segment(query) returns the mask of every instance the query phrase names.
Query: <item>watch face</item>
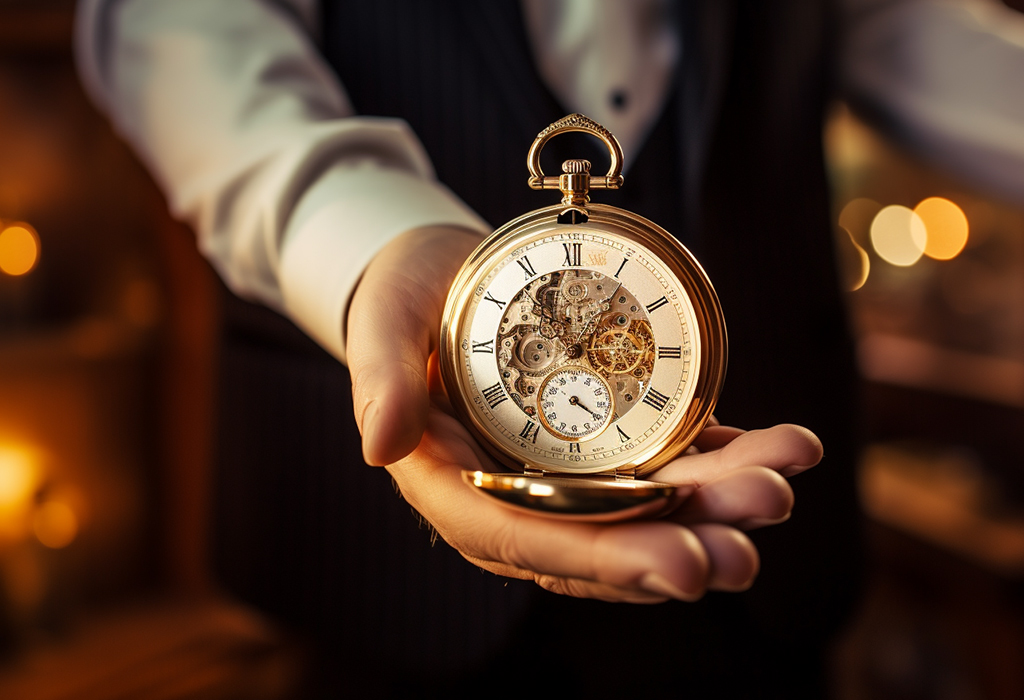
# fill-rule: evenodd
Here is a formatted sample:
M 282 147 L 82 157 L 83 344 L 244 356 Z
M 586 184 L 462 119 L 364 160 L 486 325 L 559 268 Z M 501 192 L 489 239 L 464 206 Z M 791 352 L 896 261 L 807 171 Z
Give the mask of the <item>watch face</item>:
M 505 226 L 481 246 L 456 279 L 446 310 L 441 367 L 452 403 L 490 450 L 507 463 L 550 471 L 589 473 L 653 464 L 666 448 L 682 449 L 709 418 L 724 372 L 725 339 L 716 297 L 698 265 L 667 233 L 642 218 L 613 208 L 592 204 L 590 220 L 582 225 L 558 225 L 556 208 L 535 212 Z

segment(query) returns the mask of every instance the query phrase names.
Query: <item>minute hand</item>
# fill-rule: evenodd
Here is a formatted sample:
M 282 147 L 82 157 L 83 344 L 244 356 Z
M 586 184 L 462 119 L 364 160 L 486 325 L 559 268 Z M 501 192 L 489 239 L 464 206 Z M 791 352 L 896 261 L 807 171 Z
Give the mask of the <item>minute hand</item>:
M 593 415 L 598 415 L 592 410 L 586 406 L 574 395 L 570 397 L 570 404 L 578 406 Z

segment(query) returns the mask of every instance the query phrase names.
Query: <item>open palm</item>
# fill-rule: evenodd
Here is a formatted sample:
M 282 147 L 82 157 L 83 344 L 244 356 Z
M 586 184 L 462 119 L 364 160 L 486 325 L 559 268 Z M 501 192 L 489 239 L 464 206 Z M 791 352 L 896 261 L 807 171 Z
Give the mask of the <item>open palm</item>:
M 355 405 L 363 436 L 363 453 L 369 464 L 387 465 L 406 499 L 468 560 L 495 574 L 534 580 L 546 589 L 569 595 L 630 602 L 656 602 L 671 598 L 696 600 L 708 589 L 741 590 L 751 585 L 759 568 L 758 552 L 742 530 L 785 521 L 793 505 L 793 494 L 785 478 L 816 464 L 821 458 L 821 444 L 809 430 L 789 424 L 752 432 L 720 426 L 707 427 L 687 453 L 650 476 L 692 492 L 679 508 L 660 519 L 604 524 L 555 520 L 508 509 L 481 495 L 462 481 L 461 470 L 499 470 L 450 411 L 428 359 L 435 349 L 441 312 L 447 291 L 459 267 L 480 239 L 458 229 L 420 229 L 395 240 L 371 263 L 355 295 L 349 317 L 348 361 L 353 375 Z

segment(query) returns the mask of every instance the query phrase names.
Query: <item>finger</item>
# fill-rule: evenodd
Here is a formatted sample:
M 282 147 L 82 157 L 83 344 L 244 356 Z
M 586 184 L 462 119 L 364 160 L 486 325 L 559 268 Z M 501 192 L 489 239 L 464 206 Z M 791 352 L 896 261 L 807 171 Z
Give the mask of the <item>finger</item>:
M 508 517 L 515 523 L 505 522 L 482 538 L 471 537 L 452 543 L 467 559 L 494 573 L 517 578 L 532 578 L 540 582 L 539 576 L 563 579 L 581 580 L 688 601 L 699 599 L 706 590 L 709 568 L 709 559 L 699 539 L 688 529 L 672 523 L 660 521 L 622 524 L 611 526 L 558 521 L 517 513 L 498 507 L 494 515 L 500 520 Z M 578 592 L 580 584 L 573 584 Z
M 348 315 L 347 358 L 352 377 L 355 414 L 362 434 L 364 459 L 368 464 L 381 465 L 392 463 L 411 452 L 418 444 L 425 426 L 429 402 L 427 384 L 427 360 L 436 343 L 443 306 L 453 278 L 460 266 L 479 241 L 476 235 L 460 229 L 438 227 L 413 230 L 395 239 L 378 254 L 367 268 L 354 294 Z
M 688 455 L 673 461 L 653 474 L 652 480 L 674 483 L 692 483 L 700 486 L 729 471 L 746 466 L 762 466 L 770 468 L 785 476 L 791 476 L 817 464 L 822 456 L 821 443 L 813 433 L 800 426 L 785 424 L 762 430 L 750 431 L 737 436 L 721 449 L 699 454 Z
M 702 543 L 709 557 L 710 565 L 708 589 L 727 591 L 739 591 L 748 589 L 753 583 L 759 570 L 759 556 L 752 542 L 741 532 L 729 526 L 713 523 L 692 526 L 692 530 Z
M 692 601 L 701 597 L 706 590 L 710 561 L 700 541 L 691 530 L 672 523 L 659 521 L 621 524 L 609 526 L 573 523 L 555 523 L 524 515 L 515 530 L 497 544 L 498 558 L 520 568 L 564 579 L 582 579 L 623 589 L 643 590 L 656 595 Z
M 562 577 L 540 574 L 506 564 L 477 558 L 463 554 L 466 559 L 480 568 L 501 576 L 533 581 L 550 592 L 582 598 L 589 598 L 611 602 L 622 602 L 646 604 L 664 602 L 670 599 L 670 595 L 645 591 L 634 587 L 624 587 L 583 579 Z
M 707 427 L 698 435 L 693 444 L 702 452 L 707 452 L 722 448 L 733 440 L 748 431 L 728 426 L 720 426 L 716 423 Z
M 794 503 L 794 496 L 791 486 L 778 472 L 764 467 L 744 467 L 725 474 L 697 489 L 669 518 L 674 521 L 686 525 L 709 522 L 730 524 L 741 529 L 749 529 L 779 523 L 788 519 Z
M 536 583 L 547 590 L 558 594 L 581 598 L 588 598 L 610 602 L 622 602 L 638 604 L 655 604 L 664 602 L 672 598 L 668 595 L 648 592 L 634 588 L 625 588 L 608 584 L 580 579 L 546 576 L 536 576 Z
M 661 521 L 634 522 L 611 525 L 555 520 L 512 511 L 483 496 L 462 481 L 461 467 L 476 468 L 479 462 L 466 429 L 455 419 L 432 409 L 428 429 L 415 454 L 389 467 L 410 503 L 437 528 L 439 534 L 465 556 L 500 574 L 522 577 L 533 574 L 587 580 L 687 599 L 697 598 L 704 593 L 709 561 L 698 538 L 679 524 Z
M 759 570 L 759 556 L 752 542 L 741 532 L 734 528 L 718 524 L 702 524 L 693 526 L 691 530 L 701 542 L 708 556 L 709 564 L 707 588 L 724 591 L 739 591 L 748 589 L 753 583 Z M 511 569 L 492 562 L 474 561 L 477 565 L 501 575 L 527 579 L 532 577 L 540 586 L 552 592 L 575 597 L 599 599 L 610 602 L 657 603 L 673 598 L 693 601 L 700 595 L 686 595 L 666 588 L 661 592 L 639 590 L 635 587 L 624 587 L 590 580 L 533 574 L 521 569 Z

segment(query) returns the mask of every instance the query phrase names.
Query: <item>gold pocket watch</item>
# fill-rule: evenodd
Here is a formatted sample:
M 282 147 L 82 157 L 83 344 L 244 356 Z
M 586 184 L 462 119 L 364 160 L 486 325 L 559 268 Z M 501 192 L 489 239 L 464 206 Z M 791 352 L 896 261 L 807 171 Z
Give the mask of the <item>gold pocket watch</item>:
M 532 189 L 560 189 L 562 203 L 527 213 L 501 226 L 477 248 L 460 270 L 448 296 L 441 327 L 440 365 L 444 386 L 455 411 L 489 453 L 516 473 L 463 472 L 467 482 L 507 505 L 554 516 L 596 520 L 624 519 L 664 508 L 678 492 L 677 487 L 638 479 L 671 461 L 693 441 L 710 418 L 724 380 L 727 358 L 726 328 L 717 295 L 699 263 L 671 234 L 647 219 L 626 210 L 589 202 L 590 189 L 617 189 L 623 185 L 621 148 L 609 130 L 578 113 L 561 119 L 540 132 L 527 155 Z M 568 132 L 584 132 L 600 138 L 611 154 L 607 175 L 593 177 L 587 160 L 565 160 L 560 177 L 544 175 L 539 154 L 551 137 Z

